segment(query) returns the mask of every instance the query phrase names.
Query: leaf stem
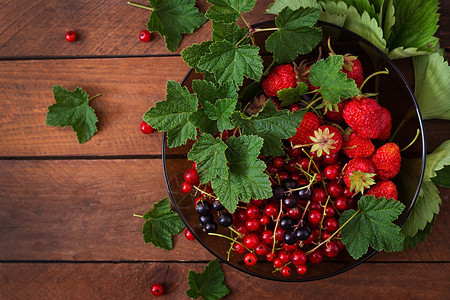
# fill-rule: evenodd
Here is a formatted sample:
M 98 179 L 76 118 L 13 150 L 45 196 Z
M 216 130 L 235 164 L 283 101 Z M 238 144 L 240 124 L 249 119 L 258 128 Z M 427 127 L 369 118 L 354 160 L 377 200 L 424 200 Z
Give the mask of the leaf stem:
M 417 129 L 417 130 L 416 134 L 414 138 L 407 146 L 400 150 L 400 152 L 402 152 L 406 150 L 416 142 L 417 138 L 418 138 L 420 133 L 420 129 Z
M 273 28 L 255 28 L 254 30 L 255 34 L 257 32 L 272 31 L 279 31 L 279 28 L 275 28 L 277 27 Z
M 133 214 L 134 217 L 144 218 L 144 216 L 142 215 L 137 214 Z
M 127 2 L 128 5 L 134 6 L 140 8 L 146 9 L 152 11 L 153 11 L 153 8 L 146 6 L 141 5 L 136 3 L 131 2 Z
M 204 194 L 205 195 L 206 195 L 214 199 L 216 199 L 218 198 L 213 195 L 208 193 L 207 192 L 200 189 L 194 185 L 192 186 L 198 191 Z
M 244 15 L 240 14 L 241 19 L 243 20 L 250 32 L 254 31 L 253 30 L 250 25 L 243 16 Z
M 234 239 L 224 235 L 220 234 L 212 233 L 208 233 L 208 235 L 216 236 L 224 238 L 236 243 L 237 243 L 246 248 L 249 252 L 253 252 L 254 251 L 250 249 L 243 244 Z
M 249 37 L 249 33 L 245 34 L 235 45 L 235 47 L 239 46 L 245 39 Z
M 318 101 L 323 99 L 323 97 L 318 97 L 318 98 L 311 102 L 309 104 L 305 109 L 309 109 L 312 105 Z
M 100 94 L 98 94 L 92 97 L 88 100 L 89 102 L 94 99 L 102 95 Z
M 361 94 L 362 93 L 362 89 L 364 85 L 368 82 L 369 79 L 377 75 L 386 74 L 386 75 L 389 74 L 389 71 L 386 67 L 384 71 L 379 71 L 372 74 L 367 77 L 361 85 L 359 89 L 359 93 Z

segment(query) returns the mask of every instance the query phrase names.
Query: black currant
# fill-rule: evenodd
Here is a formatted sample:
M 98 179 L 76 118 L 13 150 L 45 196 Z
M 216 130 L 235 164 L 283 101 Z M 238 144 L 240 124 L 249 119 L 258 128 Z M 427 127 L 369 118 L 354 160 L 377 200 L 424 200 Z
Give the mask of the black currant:
M 283 236 L 283 241 L 288 245 L 292 245 L 296 243 L 297 241 L 292 232 L 290 231 L 286 231 Z
M 228 227 L 232 225 L 233 223 L 233 218 L 231 214 L 227 212 L 223 212 L 218 218 L 218 224 L 224 227 Z
M 204 226 L 205 231 L 208 233 L 214 233 L 216 232 L 218 228 L 217 224 L 213 221 L 206 223 Z
M 304 224 L 295 230 L 293 234 L 296 239 L 300 241 L 304 241 L 308 239 L 311 234 L 312 231 L 309 225 L 308 224 Z
M 195 209 L 195 211 L 200 215 L 208 215 L 210 212 L 212 208 L 212 204 L 207 201 L 200 201 L 196 204 Z
M 283 204 L 288 208 L 292 208 L 297 206 L 298 202 L 298 200 L 292 195 L 287 195 L 283 200 Z
M 209 214 L 205 215 L 201 215 L 199 216 L 199 220 L 202 225 L 206 225 L 208 223 L 212 221 L 214 221 L 213 215 Z
M 282 185 L 285 191 L 287 191 L 291 189 L 295 189 L 297 186 L 297 181 L 295 179 L 291 178 L 286 178 L 282 183 Z
M 220 201 L 216 199 L 216 201 L 215 199 L 212 203 L 212 209 L 218 212 L 218 211 L 222 211 L 224 208 L 224 207 L 220 202 Z
M 291 217 L 285 216 L 280 220 L 279 225 L 282 229 L 287 230 L 291 228 L 294 224 L 294 221 L 290 218 Z
M 274 185 L 276 186 L 272 186 L 273 196 L 274 199 L 282 199 L 284 196 L 284 191 L 283 187 L 279 185 Z
M 308 188 L 305 188 L 298 191 L 298 198 L 301 200 L 310 200 L 312 197 L 312 189 Z

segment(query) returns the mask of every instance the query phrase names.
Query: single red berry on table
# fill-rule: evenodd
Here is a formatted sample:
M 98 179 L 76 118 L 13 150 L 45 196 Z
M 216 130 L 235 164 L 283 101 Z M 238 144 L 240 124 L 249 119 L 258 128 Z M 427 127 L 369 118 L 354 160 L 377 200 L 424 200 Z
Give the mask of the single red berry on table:
M 150 41 L 151 37 L 151 33 L 147 30 L 142 30 L 139 34 L 139 38 L 142 42 L 146 42 Z
M 148 134 L 152 132 L 153 130 L 153 128 L 148 124 L 144 121 L 142 121 L 140 127 L 141 132 L 145 134 Z
M 294 70 L 293 66 L 289 64 L 284 65 L 280 65 L 275 67 L 271 69 L 267 77 L 262 80 L 262 86 L 264 93 L 270 97 L 277 97 L 277 92 L 286 88 L 295 87 L 297 84 L 297 79 Z
M 244 263 L 249 266 L 255 265 L 257 262 L 257 258 L 256 254 L 249 252 L 251 253 L 247 253 L 244 257 Z
M 401 159 L 400 150 L 398 146 L 394 143 L 387 143 L 377 149 L 371 160 L 378 178 L 382 180 L 386 180 L 394 178 L 398 173 L 400 169 L 401 163 Z
M 398 192 L 396 186 L 392 181 L 388 180 L 389 181 L 381 181 L 377 183 L 373 186 L 367 191 L 366 195 L 373 195 L 377 198 L 384 197 L 387 199 L 391 199 L 398 200 Z
M 195 238 L 193 234 L 186 228 L 185 231 L 185 235 L 186 239 L 191 240 L 195 240 Z
M 66 41 L 71 42 L 73 42 L 77 40 L 77 33 L 74 31 L 68 31 L 65 35 L 65 37 Z
M 153 284 L 151 287 L 151 291 L 152 295 L 156 296 L 160 296 L 164 294 L 164 289 L 162 285 L 157 283 L 158 284 Z

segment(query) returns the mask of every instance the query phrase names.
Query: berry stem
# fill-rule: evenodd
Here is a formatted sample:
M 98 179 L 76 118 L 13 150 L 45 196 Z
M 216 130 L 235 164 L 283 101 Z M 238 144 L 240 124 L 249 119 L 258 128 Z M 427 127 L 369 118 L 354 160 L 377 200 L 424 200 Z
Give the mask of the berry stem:
M 141 5 L 136 3 L 131 2 L 127 2 L 128 5 L 134 6 L 140 8 L 146 9 L 152 11 L 153 11 L 153 8 L 146 6 Z
M 257 32 L 272 31 L 279 31 L 279 28 L 275 27 L 276 28 L 255 28 L 254 30 L 255 34 Z
M 323 212 L 322 217 L 320 224 L 319 231 L 319 236 L 321 236 L 323 228 L 323 222 L 326 216 L 326 208 L 328 203 L 330 199 L 330 196 L 328 196 L 325 204 L 323 208 Z
M 301 217 L 299 223 L 295 226 L 294 231 L 298 229 L 298 227 L 302 225 L 303 224 L 303 220 L 306 214 L 308 208 L 311 202 L 310 199 L 307 203 L 306 207 L 305 207 Z
M 359 94 L 362 94 L 362 89 L 365 84 L 366 84 L 369 79 L 377 75 L 386 74 L 386 75 L 389 74 L 389 70 L 387 68 L 383 71 L 379 71 L 372 74 L 367 77 L 361 85 L 359 89 Z
M 228 227 L 230 230 L 231 231 L 238 235 L 239 238 L 242 238 L 243 236 L 244 235 L 240 233 L 240 232 L 233 228 L 233 226 L 230 226 Z
M 283 201 L 281 198 L 280 203 L 279 213 L 277 217 L 273 235 L 273 242 L 272 253 L 276 252 L 275 251 L 276 239 L 276 231 L 279 224 L 280 219 L 282 212 L 282 201 Z
M 305 106 L 305 109 L 309 109 L 312 105 L 318 101 L 323 99 L 322 95 L 321 97 L 319 97 L 311 102 L 309 104 L 306 108 Z
M 245 248 L 250 252 L 252 252 L 254 251 L 250 249 L 243 244 L 239 242 L 234 239 L 224 235 L 215 233 L 208 233 L 208 235 L 216 236 L 221 237 L 227 239 L 231 241 L 239 244 Z
M 198 186 L 193 185 L 193 189 L 194 188 L 198 191 L 204 194 L 205 195 L 206 195 L 214 199 L 217 199 L 217 197 L 213 196 L 215 195 L 210 194 L 205 191 L 202 190 L 197 187 Z
M 244 40 L 250 36 L 250 33 L 248 33 L 242 37 L 235 45 L 235 47 L 236 47 L 241 44 Z
M 98 94 L 92 97 L 88 100 L 89 102 L 94 99 L 102 95 L 100 94 Z
M 418 138 L 420 133 L 420 129 L 417 129 L 416 134 L 414 138 L 407 146 L 400 150 L 400 152 L 402 152 L 406 150 L 415 143 Z

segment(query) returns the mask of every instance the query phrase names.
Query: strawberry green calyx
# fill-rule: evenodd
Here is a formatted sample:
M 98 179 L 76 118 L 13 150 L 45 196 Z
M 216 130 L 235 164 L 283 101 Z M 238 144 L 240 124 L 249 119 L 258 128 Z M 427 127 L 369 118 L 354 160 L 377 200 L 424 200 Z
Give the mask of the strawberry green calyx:
M 369 159 L 361 157 L 357 157 L 350 160 L 344 168 L 344 172 L 343 176 L 344 182 L 351 191 L 357 193 L 361 192 L 363 194 L 364 190 L 374 184 L 375 184 L 374 177 L 376 176 L 374 167 L 372 163 Z
M 372 173 L 365 173 L 360 171 L 356 171 L 351 175 L 349 177 L 351 183 L 350 188 L 350 190 L 355 192 L 355 194 L 359 193 L 364 194 L 364 190 L 375 184 L 374 176 L 375 178 L 376 174 Z
M 314 132 L 314 136 L 310 138 L 314 143 L 311 149 L 312 153 L 313 152 L 317 151 L 317 155 L 318 157 L 322 156 L 323 152 L 327 154 L 327 155 L 330 154 L 330 150 L 333 149 L 337 149 L 334 145 L 338 143 L 338 141 L 334 139 L 335 133 L 331 133 L 328 127 L 323 130 L 319 128 L 318 130 Z

